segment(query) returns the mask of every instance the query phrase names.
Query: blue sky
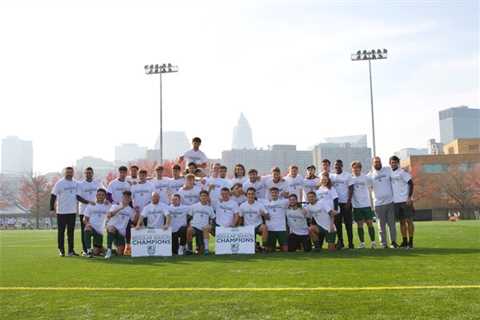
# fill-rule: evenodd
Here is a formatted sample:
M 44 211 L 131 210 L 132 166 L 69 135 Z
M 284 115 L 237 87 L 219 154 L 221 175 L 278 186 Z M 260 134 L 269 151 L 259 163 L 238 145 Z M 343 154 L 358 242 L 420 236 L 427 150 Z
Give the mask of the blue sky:
M 184 130 L 189 137 L 197 135 L 203 137 L 205 150 L 210 157 L 219 157 L 222 150 L 230 148 L 233 126 L 242 110 L 252 125 L 255 144 L 260 147 L 278 143 L 291 143 L 305 149 L 328 136 L 370 133 L 370 108 L 367 63 L 350 61 L 350 54 L 359 49 L 388 48 L 389 59 L 373 63 L 373 81 L 378 153 L 384 157 L 403 147 L 425 147 L 427 138 L 438 137 L 438 111 L 448 107 L 462 105 L 479 106 L 479 1 L 159 1 L 128 2 L 124 1 L 85 1 L 78 4 L 62 1 L 2 1 L 0 13 L 0 67 L 1 105 L 0 136 L 17 135 L 34 141 L 35 170 L 43 172 L 58 169 L 87 154 L 113 160 L 114 146 L 125 141 L 152 147 L 158 131 L 158 80 L 143 74 L 143 64 L 170 62 L 178 64 L 181 72 L 165 76 L 164 87 L 165 126 L 167 130 Z

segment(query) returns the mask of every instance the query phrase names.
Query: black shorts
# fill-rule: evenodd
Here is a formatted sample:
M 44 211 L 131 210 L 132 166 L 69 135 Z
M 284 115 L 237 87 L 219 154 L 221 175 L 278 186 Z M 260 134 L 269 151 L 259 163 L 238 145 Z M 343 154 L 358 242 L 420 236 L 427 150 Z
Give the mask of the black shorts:
M 193 237 L 195 237 L 197 247 L 202 248 L 204 248 L 205 244 L 204 245 L 203 230 L 198 229 L 194 227 L 192 227 L 193 235 Z
M 403 203 L 394 203 L 395 218 L 398 220 L 411 219 L 413 218 L 414 214 L 413 207 L 405 202 L 401 202 Z
M 288 235 L 288 251 L 290 252 L 294 252 L 297 250 L 303 249 L 306 253 L 307 252 L 311 251 L 312 247 L 311 242 L 309 235 L 299 235 L 292 233 Z

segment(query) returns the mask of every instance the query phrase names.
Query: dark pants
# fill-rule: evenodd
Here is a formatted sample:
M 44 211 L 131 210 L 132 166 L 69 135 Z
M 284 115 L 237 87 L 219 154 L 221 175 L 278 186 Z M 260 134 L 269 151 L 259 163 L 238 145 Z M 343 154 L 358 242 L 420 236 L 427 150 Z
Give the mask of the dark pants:
M 179 245 L 184 246 L 186 245 L 186 233 L 187 229 L 186 226 L 182 226 L 177 232 L 173 232 L 172 235 L 172 250 L 173 254 L 178 254 Z
M 288 238 L 288 251 L 290 252 L 294 252 L 299 249 L 303 248 L 304 252 L 308 252 L 311 251 L 312 247 L 310 237 L 307 235 L 299 235 L 291 233 Z
M 352 226 L 353 222 L 352 209 L 347 207 L 345 203 L 339 203 L 340 212 L 334 218 L 335 224 L 337 231 L 338 243 L 344 243 L 343 238 L 343 232 L 342 223 L 344 223 L 346 230 L 349 244 L 353 244 L 353 231 Z
M 85 230 L 84 217 L 84 215 L 79 215 L 80 220 L 81 234 L 81 238 L 82 248 L 83 252 L 86 252 L 87 250 L 86 242 L 85 237 L 85 233 L 84 235 Z
M 58 248 L 61 252 L 65 253 L 64 243 L 65 229 L 67 229 L 68 249 L 68 253 L 74 252 L 74 233 L 76 217 L 75 212 L 70 214 L 57 214 L 57 224 L 58 228 L 57 237 Z
M 133 223 L 130 219 L 129 221 L 126 228 L 126 233 L 125 237 L 126 239 L 126 243 L 128 246 L 131 242 L 131 228 Z

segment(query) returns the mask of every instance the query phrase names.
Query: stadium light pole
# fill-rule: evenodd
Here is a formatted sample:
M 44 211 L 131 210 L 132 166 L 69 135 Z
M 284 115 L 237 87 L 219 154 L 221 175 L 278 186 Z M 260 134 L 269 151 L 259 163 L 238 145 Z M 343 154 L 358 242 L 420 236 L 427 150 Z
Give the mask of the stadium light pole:
M 162 94 L 162 74 L 169 73 L 178 72 L 178 66 L 177 66 L 170 63 L 166 64 L 158 65 L 160 64 L 150 65 L 144 65 L 145 75 L 153 75 L 158 74 L 160 81 L 160 131 L 159 142 L 160 164 L 164 163 L 163 162 L 163 117 Z
M 370 92 L 371 108 L 371 117 L 372 131 L 372 135 L 373 155 L 376 156 L 376 148 L 375 131 L 374 114 L 373 97 L 372 80 L 371 61 L 374 60 L 386 59 L 388 53 L 387 49 L 374 49 L 370 50 L 359 50 L 355 53 L 351 55 L 351 61 L 368 61 L 369 71 Z

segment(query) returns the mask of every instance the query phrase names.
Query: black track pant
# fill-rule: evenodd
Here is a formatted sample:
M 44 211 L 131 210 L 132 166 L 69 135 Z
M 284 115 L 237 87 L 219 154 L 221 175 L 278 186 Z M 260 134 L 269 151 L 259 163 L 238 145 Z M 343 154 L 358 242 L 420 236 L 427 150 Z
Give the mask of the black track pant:
M 58 248 L 61 252 L 65 253 L 64 240 L 65 234 L 65 230 L 67 230 L 68 248 L 68 253 L 73 252 L 74 250 L 74 233 L 76 217 L 75 212 L 70 214 L 57 214 L 57 233 L 58 237 L 57 238 Z
M 83 253 L 84 252 L 88 251 L 87 250 L 86 242 L 85 237 L 85 228 L 84 219 L 84 215 L 79 215 L 80 220 L 81 234 L 81 239 Z
M 178 254 L 179 245 L 184 246 L 186 245 L 186 233 L 187 229 L 186 226 L 182 226 L 177 232 L 173 232 L 172 235 L 172 250 L 173 254 Z
M 335 224 L 337 231 L 338 242 L 340 243 L 344 243 L 343 238 L 343 232 L 342 223 L 345 224 L 348 239 L 348 243 L 351 244 L 353 243 L 353 232 L 352 227 L 353 221 L 351 205 L 347 210 L 347 207 L 345 203 L 339 203 L 339 206 L 340 210 L 339 214 L 335 216 L 334 221 L 335 219 Z

